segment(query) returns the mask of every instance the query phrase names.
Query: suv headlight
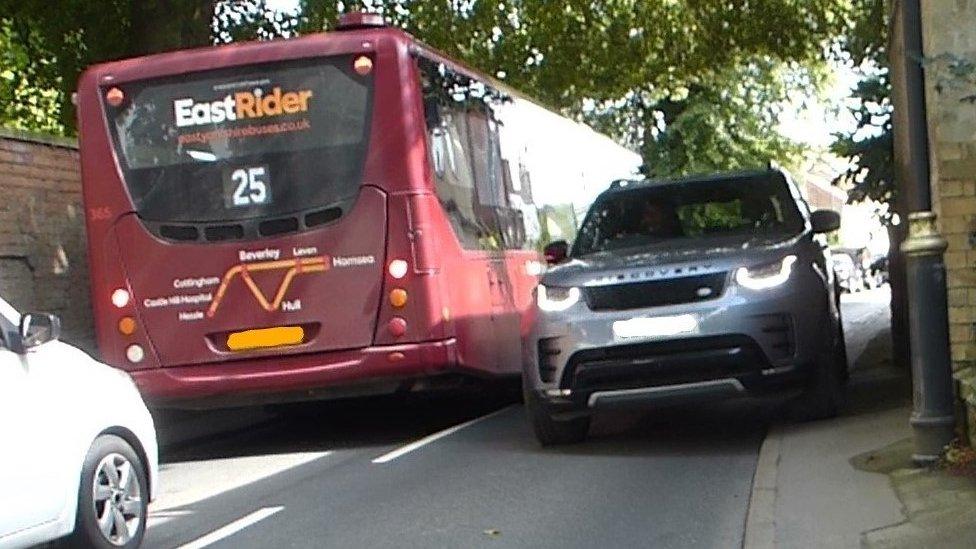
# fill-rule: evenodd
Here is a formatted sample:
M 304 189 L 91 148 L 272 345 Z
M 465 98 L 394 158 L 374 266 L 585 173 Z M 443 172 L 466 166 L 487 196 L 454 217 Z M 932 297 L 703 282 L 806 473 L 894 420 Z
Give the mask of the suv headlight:
M 761 290 L 776 287 L 785 283 L 789 279 L 794 263 L 798 260 L 796 255 L 789 255 L 780 260 L 770 263 L 748 267 L 740 267 L 735 274 L 736 283 L 751 290 Z
M 557 312 L 566 310 L 578 302 L 580 297 L 580 290 L 576 287 L 548 287 L 541 284 L 537 288 L 537 302 L 540 309 L 549 312 Z

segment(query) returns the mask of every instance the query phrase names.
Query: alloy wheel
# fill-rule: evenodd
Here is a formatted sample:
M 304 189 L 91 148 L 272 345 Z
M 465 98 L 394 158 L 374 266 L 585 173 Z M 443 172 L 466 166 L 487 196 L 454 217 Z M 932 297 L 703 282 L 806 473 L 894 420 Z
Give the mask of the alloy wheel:
M 111 453 L 103 458 L 97 466 L 92 489 L 92 498 L 99 529 L 106 540 L 116 546 L 125 546 L 138 531 L 143 520 L 144 507 L 142 503 L 142 492 L 138 478 L 138 474 L 133 465 L 126 457 L 118 453 Z

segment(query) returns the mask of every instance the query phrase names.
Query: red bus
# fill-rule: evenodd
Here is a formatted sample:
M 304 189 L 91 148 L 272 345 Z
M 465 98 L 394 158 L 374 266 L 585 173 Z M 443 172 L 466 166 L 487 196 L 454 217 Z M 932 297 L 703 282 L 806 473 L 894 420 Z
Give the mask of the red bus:
M 543 109 L 505 87 L 449 59 L 372 15 L 347 15 L 337 31 L 285 41 L 257 42 L 160 54 L 93 66 L 81 76 L 77 95 L 84 201 L 97 338 L 103 361 L 130 372 L 147 399 L 156 405 L 201 406 L 332 398 L 437 387 L 468 378 L 519 375 L 521 336 L 531 322 L 532 292 L 543 266 L 540 251 L 549 240 L 572 238 L 580 211 L 612 179 L 632 175 L 639 157 L 586 127 Z

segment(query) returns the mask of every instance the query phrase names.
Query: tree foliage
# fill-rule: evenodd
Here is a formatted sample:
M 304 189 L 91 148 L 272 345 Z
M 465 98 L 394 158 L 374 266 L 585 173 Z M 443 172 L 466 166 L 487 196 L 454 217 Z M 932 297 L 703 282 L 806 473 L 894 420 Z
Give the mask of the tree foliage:
M 48 57 L 32 59 L 30 51 L 15 39 L 9 22 L 0 20 L 0 118 L 8 128 L 58 134 L 64 130 L 56 114 L 61 102 L 61 92 L 56 89 L 37 86 L 38 74 L 48 71 L 53 60 Z
M 855 4 L 851 24 L 837 42 L 834 53 L 839 59 L 859 69 L 862 78 L 852 93 L 849 109 L 857 123 L 853 131 L 836 134 L 831 148 L 832 152 L 848 160 L 848 169 L 835 179 L 835 184 L 843 184 L 849 188 L 848 197 L 851 202 L 875 201 L 894 206 L 897 199 L 897 188 L 894 177 L 891 88 L 889 79 L 888 36 L 890 17 L 890 0 L 864 0 Z M 891 206 L 881 220 L 890 224 L 895 209 Z
M 789 90 L 810 84 L 823 60 L 823 48 L 849 18 L 846 0 L 694 0 L 656 1 L 629 0 L 544 2 L 528 0 L 495 0 L 427 2 L 412 0 L 363 0 L 337 3 L 323 0 L 302 0 L 302 31 L 327 29 L 341 12 L 364 10 L 378 12 L 431 45 L 505 81 L 550 106 L 580 118 L 641 152 L 648 175 L 664 175 L 765 165 L 770 159 L 789 161 L 798 148 L 776 132 L 777 114 Z
M 778 117 L 791 91 L 809 78 L 798 72 L 792 74 L 779 62 L 769 59 L 761 59 L 740 67 L 731 67 L 715 74 L 709 79 L 691 84 L 676 91 L 647 89 L 632 93 L 626 100 L 598 106 L 584 113 L 584 119 L 598 129 L 638 148 L 644 161 L 642 172 L 649 177 L 662 177 L 736 169 L 745 169 L 766 166 L 772 159 L 788 166 L 799 159 L 803 148 L 777 132 Z
M 787 161 L 797 148 L 775 131 L 779 110 L 789 91 L 814 84 L 825 46 L 848 21 L 851 0 L 570 0 L 557 2 L 529 0 L 301 0 L 298 14 L 281 14 L 268 9 L 264 0 L 102 0 L 62 0 L 54 11 L 46 0 L 0 0 L 0 14 L 11 30 L 11 39 L 28 52 L 24 86 L 54 94 L 60 106 L 55 116 L 69 133 L 74 123 L 68 100 L 79 72 L 93 62 L 204 44 L 271 38 L 330 29 L 340 13 L 363 10 L 377 12 L 434 47 L 504 81 L 553 108 L 585 120 L 642 153 L 647 174 L 658 175 L 754 166 L 772 159 Z
M 240 40 L 269 38 L 286 35 L 293 31 L 288 18 L 267 8 L 264 0 L 174 0 L 158 1 L 136 0 L 59 0 L 55 10 L 49 0 L 0 0 L 0 41 L 5 44 L 0 71 L 3 86 L 16 86 L 20 95 L 10 95 L 6 88 L 0 88 L 4 99 L 11 98 L 21 105 L 3 109 L 3 125 L 63 133 L 73 133 L 74 113 L 70 100 L 78 77 L 85 68 L 93 63 L 177 49 Z
M 298 19 L 294 15 L 276 11 L 268 7 L 265 0 L 236 0 L 219 2 L 214 5 L 211 26 L 212 43 L 221 44 L 251 40 L 268 40 L 291 37 L 297 34 Z
M 832 152 L 849 160 L 847 170 L 838 176 L 836 182 L 843 182 L 849 187 L 848 200 L 856 203 L 871 200 L 887 204 L 894 204 L 897 190 L 894 177 L 891 92 L 887 71 L 862 78 L 852 93 L 853 105 L 849 108 L 857 121 L 856 130 L 847 134 L 837 134 L 831 148 Z M 889 222 L 894 212 L 891 208 L 883 217 L 884 222 Z

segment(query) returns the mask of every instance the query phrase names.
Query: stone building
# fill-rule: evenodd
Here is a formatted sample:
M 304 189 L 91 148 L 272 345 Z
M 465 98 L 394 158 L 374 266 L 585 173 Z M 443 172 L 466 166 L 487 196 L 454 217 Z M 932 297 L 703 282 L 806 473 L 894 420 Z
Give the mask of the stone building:
M 949 243 L 945 258 L 952 362 L 959 395 L 967 410 L 967 428 L 971 443 L 976 441 L 976 103 L 966 97 L 976 95 L 976 74 L 953 76 L 948 69 L 957 60 L 976 61 L 976 0 L 921 0 L 923 50 L 925 64 L 926 110 L 933 209 L 938 216 L 940 230 Z

